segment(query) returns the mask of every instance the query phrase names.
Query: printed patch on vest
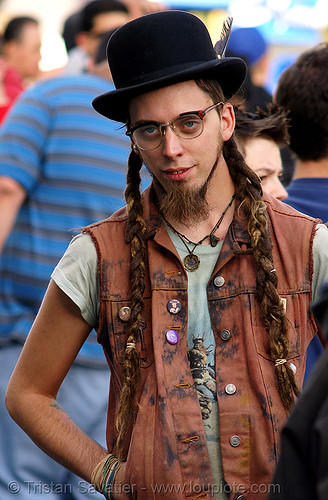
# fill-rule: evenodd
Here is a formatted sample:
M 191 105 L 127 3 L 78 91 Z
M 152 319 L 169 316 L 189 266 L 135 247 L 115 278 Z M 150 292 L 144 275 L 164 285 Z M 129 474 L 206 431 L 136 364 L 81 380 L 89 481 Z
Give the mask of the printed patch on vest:
M 285 313 L 286 313 L 287 303 L 287 299 L 285 298 L 280 298 L 280 301 Z

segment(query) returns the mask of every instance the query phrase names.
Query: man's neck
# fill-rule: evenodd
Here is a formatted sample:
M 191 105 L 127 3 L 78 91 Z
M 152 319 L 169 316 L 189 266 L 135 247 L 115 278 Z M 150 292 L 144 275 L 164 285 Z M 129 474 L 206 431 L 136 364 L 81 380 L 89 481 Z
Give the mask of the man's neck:
M 209 235 L 230 202 L 235 192 L 235 187 L 231 178 L 226 162 L 221 158 L 212 178 L 211 179 L 206 194 L 206 198 L 209 208 L 206 218 L 199 221 L 187 222 L 182 222 L 177 218 L 172 217 L 169 221 L 176 230 L 183 234 L 189 239 L 194 242 L 201 240 L 205 235 Z M 226 212 L 218 230 L 215 232 L 215 236 L 223 239 L 233 218 L 234 208 L 235 202 L 233 202 Z M 208 240 L 203 243 L 209 243 Z
M 235 202 L 232 198 L 234 194 L 234 189 L 228 199 L 225 194 L 221 199 L 221 203 L 216 203 L 214 207 L 210 209 L 210 211 L 206 219 L 191 224 L 174 221 L 172 224 L 174 228 L 183 234 L 189 239 L 194 242 L 201 240 L 204 236 L 209 235 L 225 211 L 225 213 L 221 223 L 219 224 L 219 228 L 215 231 L 214 235 L 222 239 L 224 238 L 231 223 L 233 218 Z M 209 239 L 204 241 L 205 245 L 210 243 Z
M 296 160 L 295 167 L 294 176 L 293 174 L 293 179 L 304 178 L 328 178 L 328 156 L 327 158 L 321 159 L 317 161 L 306 161 Z

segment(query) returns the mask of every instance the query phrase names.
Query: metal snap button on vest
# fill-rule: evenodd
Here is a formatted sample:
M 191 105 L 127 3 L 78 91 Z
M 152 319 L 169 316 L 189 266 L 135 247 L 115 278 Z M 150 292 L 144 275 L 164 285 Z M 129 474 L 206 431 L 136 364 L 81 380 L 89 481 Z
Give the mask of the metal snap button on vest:
M 129 307 L 125 306 L 119 310 L 119 318 L 124 322 L 125 322 L 129 321 L 131 314 L 131 309 Z
M 297 368 L 295 364 L 293 363 L 289 363 L 290 367 L 292 370 L 294 374 L 295 375 L 297 371 Z
M 230 442 L 231 446 L 236 447 L 240 445 L 240 437 L 236 435 L 234 435 L 230 437 Z
M 172 299 L 168 302 L 167 307 L 167 309 L 169 313 L 174 314 L 178 314 L 180 311 L 182 307 L 181 302 L 177 299 Z
M 224 277 L 220 276 L 216 276 L 214 279 L 214 286 L 218 288 L 222 287 L 224 285 L 225 281 Z
M 233 395 L 236 391 L 236 386 L 234 384 L 230 383 L 231 384 L 227 384 L 225 388 L 225 392 L 230 395 Z
M 231 334 L 229 330 L 225 329 L 221 331 L 220 335 L 222 340 L 225 341 L 229 340 L 231 336 Z
M 177 344 L 179 340 L 179 336 L 176 330 L 171 329 L 166 332 L 166 338 L 168 343 L 172 345 L 173 345 Z

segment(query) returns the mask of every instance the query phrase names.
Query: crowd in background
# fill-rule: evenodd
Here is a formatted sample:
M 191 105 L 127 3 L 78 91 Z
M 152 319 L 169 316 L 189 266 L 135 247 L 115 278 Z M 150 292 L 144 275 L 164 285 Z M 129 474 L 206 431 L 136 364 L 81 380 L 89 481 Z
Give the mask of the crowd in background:
M 86 4 L 66 19 L 62 32 L 68 56 L 66 66 L 57 70 L 56 76 L 45 76 L 40 70 L 42 36 L 39 19 L 29 16 L 16 16 L 7 23 L 1 35 L 0 60 L 0 376 L 1 383 L 0 440 L 0 498 L 4 500 L 13 498 L 6 485 L 14 478 L 32 477 L 37 481 L 41 470 L 45 481 L 49 483 L 55 475 L 57 483 L 73 485 L 72 490 L 64 492 L 62 499 L 87 499 L 87 494 L 78 492 L 78 479 L 44 456 L 5 414 L 4 395 L 8 380 L 40 304 L 52 271 L 73 235 L 79 228 L 109 216 L 124 204 L 125 167 L 130 150 L 130 141 L 114 122 L 108 122 L 94 112 L 90 104 L 94 97 L 113 88 L 106 59 L 106 44 L 114 30 L 128 21 L 146 13 L 165 9 L 164 3 L 144 0 L 97 0 Z M 265 189 L 306 214 L 328 221 L 328 122 L 328 100 L 322 75 L 328 63 L 328 49 L 325 45 L 302 56 L 283 76 L 278 85 L 276 96 L 272 96 L 261 84 L 260 74 L 267 69 L 267 44 L 256 28 L 233 29 L 226 56 L 242 57 L 249 67 L 248 77 L 241 92 L 235 99 L 237 123 L 236 132 L 237 143 L 252 169 L 257 171 Z M 70 406 L 73 415 L 95 439 L 104 443 L 109 379 L 104 357 L 94 332 L 79 356 L 62 392 L 63 404 Z M 308 353 L 309 372 L 323 350 L 324 339 L 315 336 Z M 309 95 L 296 91 L 306 79 L 308 83 Z M 274 165 L 267 165 L 269 158 L 275 160 Z M 89 499 L 97 497 L 93 491 Z

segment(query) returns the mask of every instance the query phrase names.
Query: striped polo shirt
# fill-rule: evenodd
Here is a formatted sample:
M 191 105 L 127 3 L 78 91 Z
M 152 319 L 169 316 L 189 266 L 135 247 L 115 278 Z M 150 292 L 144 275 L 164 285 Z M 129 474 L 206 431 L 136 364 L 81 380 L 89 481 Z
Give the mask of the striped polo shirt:
M 92 107 L 92 99 L 99 94 L 113 89 L 113 83 L 93 75 L 84 74 L 73 76 L 62 76 L 37 83 L 21 96 L 0 129 L 0 176 L 8 176 L 17 181 L 27 191 L 26 199 L 20 210 L 15 224 L 0 258 L 0 343 L 15 340 L 24 342 L 38 310 L 53 270 L 74 235 L 78 233 L 80 228 L 109 216 L 124 204 L 123 192 L 126 184 L 127 161 L 130 149 L 130 141 L 125 135 L 122 126 L 99 115 Z M 78 359 L 89 364 L 106 363 L 94 331 L 83 346 Z

